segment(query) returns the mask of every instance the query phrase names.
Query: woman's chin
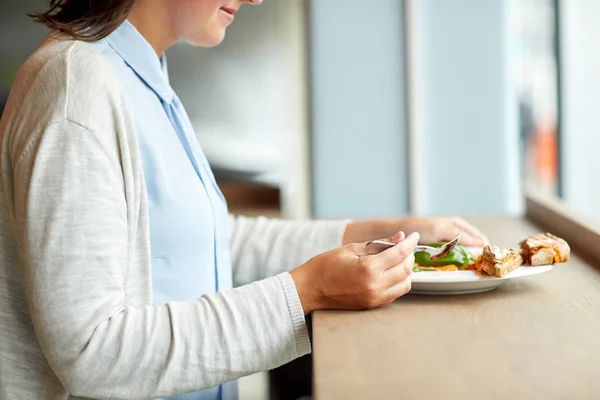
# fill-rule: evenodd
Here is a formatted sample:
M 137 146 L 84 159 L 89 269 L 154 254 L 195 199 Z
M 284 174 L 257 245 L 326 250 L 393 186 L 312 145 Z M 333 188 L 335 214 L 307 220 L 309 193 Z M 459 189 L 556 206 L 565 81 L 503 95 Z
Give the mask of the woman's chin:
M 201 47 L 214 47 L 222 43 L 225 37 L 226 29 L 223 29 L 218 31 L 216 30 L 209 35 L 204 34 L 193 37 L 184 38 L 183 40 L 188 43 L 194 46 Z

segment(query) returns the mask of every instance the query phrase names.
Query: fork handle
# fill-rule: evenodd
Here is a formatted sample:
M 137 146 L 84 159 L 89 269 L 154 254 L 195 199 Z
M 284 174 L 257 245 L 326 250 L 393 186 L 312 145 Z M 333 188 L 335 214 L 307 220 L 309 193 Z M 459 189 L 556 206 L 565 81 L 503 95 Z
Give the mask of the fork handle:
M 368 251 L 369 254 L 376 254 L 382 251 L 394 246 L 396 244 L 381 240 L 375 240 L 369 242 L 365 244 L 365 249 L 373 249 L 373 251 Z M 418 245 L 412 252 L 425 252 L 432 249 L 432 248 L 428 246 Z

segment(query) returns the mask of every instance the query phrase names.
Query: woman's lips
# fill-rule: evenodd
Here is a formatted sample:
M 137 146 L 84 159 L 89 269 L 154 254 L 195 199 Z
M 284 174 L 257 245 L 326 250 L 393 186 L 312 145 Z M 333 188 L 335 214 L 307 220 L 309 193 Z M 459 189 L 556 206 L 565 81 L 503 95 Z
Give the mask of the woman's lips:
M 230 8 L 226 7 L 222 7 L 219 11 L 229 19 L 232 20 L 234 19 L 234 14 L 235 14 L 237 10 Z

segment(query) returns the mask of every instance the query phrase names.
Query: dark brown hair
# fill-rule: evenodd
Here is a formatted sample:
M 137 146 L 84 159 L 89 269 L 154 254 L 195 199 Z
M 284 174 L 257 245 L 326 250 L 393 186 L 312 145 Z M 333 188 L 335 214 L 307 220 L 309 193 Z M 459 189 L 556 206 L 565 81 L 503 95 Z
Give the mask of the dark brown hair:
M 76 39 L 87 41 L 97 41 L 107 36 L 120 26 L 126 19 L 136 0 L 49 0 L 50 7 L 48 11 L 41 13 L 31 14 L 30 16 L 36 21 L 44 24 L 51 29 L 62 32 Z

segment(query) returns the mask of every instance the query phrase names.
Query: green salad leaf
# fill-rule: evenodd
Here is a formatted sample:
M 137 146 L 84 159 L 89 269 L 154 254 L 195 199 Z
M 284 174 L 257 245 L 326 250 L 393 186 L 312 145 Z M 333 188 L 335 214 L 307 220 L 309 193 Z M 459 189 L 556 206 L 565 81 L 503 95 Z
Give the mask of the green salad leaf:
M 430 260 L 428 252 L 419 252 L 415 253 L 415 263 L 419 265 L 414 268 L 421 268 L 418 270 L 432 270 L 432 268 L 424 269 L 426 267 L 431 267 L 449 265 L 454 265 L 460 268 L 465 268 L 474 263 L 476 257 L 471 252 L 461 245 L 456 245 L 449 254 L 442 258 L 434 261 Z M 446 243 L 433 243 L 427 245 L 429 246 L 439 248 Z

